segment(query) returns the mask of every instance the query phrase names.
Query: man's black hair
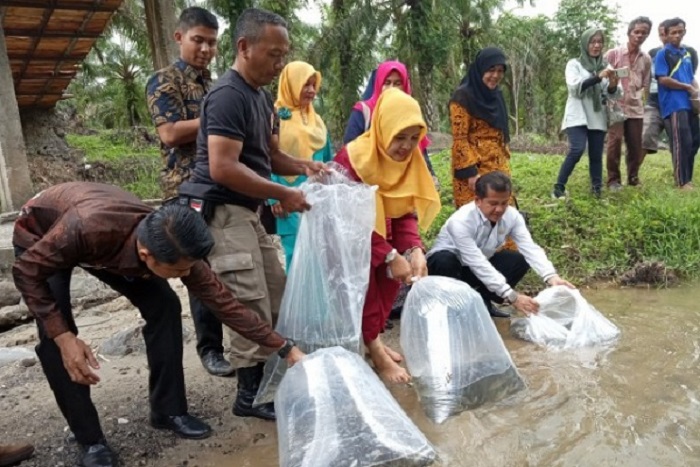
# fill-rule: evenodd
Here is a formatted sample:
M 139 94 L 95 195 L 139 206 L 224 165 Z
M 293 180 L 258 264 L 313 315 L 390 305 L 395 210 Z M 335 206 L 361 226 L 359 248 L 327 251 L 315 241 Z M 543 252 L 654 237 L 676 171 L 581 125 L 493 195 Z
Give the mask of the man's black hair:
M 486 198 L 489 189 L 499 193 L 510 192 L 512 191 L 512 183 L 509 177 L 505 173 L 498 171 L 493 171 L 479 177 L 476 183 L 475 188 L 476 197 L 481 199 Z
M 664 21 L 664 29 L 665 33 L 668 33 L 670 28 L 677 26 L 682 25 L 685 30 L 686 25 L 685 21 L 678 17 L 676 17 Z
M 210 233 L 206 223 L 200 214 L 187 206 L 172 204 L 162 207 L 146 216 L 139 224 L 137 228 L 137 238 L 141 245 L 147 249 L 158 262 L 168 264 L 176 264 L 180 259 L 197 260 L 205 258 L 210 252 L 214 245 L 214 240 Z
M 194 27 L 201 26 L 218 31 L 219 27 L 218 21 L 215 15 L 203 8 L 194 6 L 184 9 L 180 14 L 178 26 L 182 33 Z
M 644 24 L 648 25 L 650 31 L 652 30 L 652 26 L 653 24 L 649 17 L 644 16 L 640 16 L 635 18 L 629 23 L 627 33 L 629 35 L 635 27 L 639 24 Z
M 245 38 L 249 44 L 253 44 L 259 41 L 263 34 L 265 26 L 269 25 L 287 27 L 287 22 L 279 15 L 266 10 L 254 8 L 250 8 L 244 10 L 238 18 L 235 27 L 233 39 L 235 45 L 241 38 Z

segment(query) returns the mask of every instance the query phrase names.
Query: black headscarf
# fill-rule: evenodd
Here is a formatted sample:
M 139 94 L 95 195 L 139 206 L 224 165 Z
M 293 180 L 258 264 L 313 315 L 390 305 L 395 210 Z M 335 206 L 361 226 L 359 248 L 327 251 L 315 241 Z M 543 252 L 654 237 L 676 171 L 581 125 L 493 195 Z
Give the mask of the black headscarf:
M 509 142 L 509 134 L 508 117 L 504 97 L 499 87 L 494 90 L 489 89 L 483 82 L 483 75 L 492 67 L 498 65 L 506 66 L 506 55 L 497 47 L 487 47 L 480 51 L 457 89 L 452 96 L 451 101 L 457 103 L 466 109 L 471 116 L 484 120 L 493 127 L 499 129 L 503 132 L 505 142 Z

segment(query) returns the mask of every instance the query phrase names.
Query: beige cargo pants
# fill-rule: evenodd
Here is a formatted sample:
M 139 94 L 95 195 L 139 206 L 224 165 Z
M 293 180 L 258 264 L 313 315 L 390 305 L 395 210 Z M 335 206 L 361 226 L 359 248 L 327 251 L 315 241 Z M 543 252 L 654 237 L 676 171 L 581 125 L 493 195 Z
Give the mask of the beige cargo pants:
M 275 327 L 286 280 L 285 273 L 271 238 L 265 231 L 257 213 L 246 208 L 234 205 L 221 205 L 216 207 L 215 214 L 209 225 L 210 231 L 216 243 L 208 258 L 212 268 L 219 278 L 233 293 L 238 300 L 260 316 L 265 321 Z M 229 329 L 230 335 L 230 360 L 235 369 L 253 366 L 257 363 L 266 361 L 271 349 L 263 348 Z

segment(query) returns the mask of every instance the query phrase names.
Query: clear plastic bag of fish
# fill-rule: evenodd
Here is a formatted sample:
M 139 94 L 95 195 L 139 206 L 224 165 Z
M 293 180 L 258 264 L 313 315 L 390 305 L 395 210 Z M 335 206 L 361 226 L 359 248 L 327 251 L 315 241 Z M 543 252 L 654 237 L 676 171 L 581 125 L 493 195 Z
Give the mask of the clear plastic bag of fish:
M 437 276 L 430 276 L 416 281 L 407 297 L 403 310 L 400 339 L 408 370 L 411 374 L 423 408 L 428 418 L 437 423 L 441 423 L 451 416 L 479 406 L 487 402 L 498 401 L 524 388 L 524 384 L 479 294 L 466 283 L 449 278 Z
M 608 343 L 616 339 L 620 333 L 618 328 L 589 303 L 585 300 L 578 289 L 570 289 L 564 286 L 554 286 L 544 290 L 535 297 L 540 306 L 539 314 L 527 317 L 511 319 L 511 333 L 519 338 L 552 348 L 572 348 L 593 346 Z
M 434 449 L 423 434 L 408 417 L 377 376 L 359 355 L 339 347 L 317 350 L 288 370 L 275 396 L 280 463 L 280 467 L 369 467 L 373 466 L 416 467 L 432 465 L 437 457 Z
M 375 189 L 364 184 L 352 182 L 339 170 L 334 169 L 301 185 L 311 209 L 302 215 L 294 252 L 281 305 L 276 329 L 280 334 L 293 338 L 304 352 L 310 353 L 319 348 L 338 346 L 360 353 L 361 316 L 368 285 L 371 248 L 371 235 L 375 225 Z M 286 370 L 287 362 L 273 353 L 266 363 L 262 382 L 254 405 L 273 402 L 274 393 Z

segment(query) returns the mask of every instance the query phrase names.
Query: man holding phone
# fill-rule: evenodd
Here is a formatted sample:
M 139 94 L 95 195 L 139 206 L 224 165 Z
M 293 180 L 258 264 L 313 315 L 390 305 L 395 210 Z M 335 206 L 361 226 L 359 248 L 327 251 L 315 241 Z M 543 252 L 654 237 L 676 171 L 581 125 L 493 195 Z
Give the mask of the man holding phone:
M 644 152 L 642 146 L 642 140 L 644 109 L 643 95 L 649 84 L 651 76 L 651 57 L 640 48 L 650 34 L 652 23 L 648 17 L 638 17 L 631 21 L 628 27 L 628 41 L 626 45 L 609 50 L 604 57 L 614 69 L 616 74 L 620 79 L 623 89 L 622 107 L 626 118 L 624 122 L 618 123 L 609 128 L 606 152 L 606 165 L 608 173 L 607 185 L 610 190 L 617 191 L 622 188 L 620 166 L 622 139 L 624 138 L 627 151 L 626 157 L 628 185 L 635 186 L 640 184 L 639 175 L 639 170 L 644 158 Z

